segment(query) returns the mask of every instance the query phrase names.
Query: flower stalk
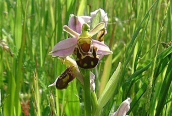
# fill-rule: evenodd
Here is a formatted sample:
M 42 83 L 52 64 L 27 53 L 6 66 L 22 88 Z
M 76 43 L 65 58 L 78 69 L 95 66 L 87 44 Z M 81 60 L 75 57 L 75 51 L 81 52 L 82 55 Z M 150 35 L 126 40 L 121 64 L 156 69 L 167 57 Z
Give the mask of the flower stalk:
M 80 69 L 82 74 L 84 78 L 84 83 L 83 87 L 84 93 L 84 103 L 85 115 L 88 116 L 98 116 L 96 113 L 96 111 L 98 107 L 98 103 L 96 93 L 92 90 L 91 89 L 90 84 L 91 86 L 90 81 L 91 76 L 90 74 L 90 70 L 88 70 Z
M 81 69 L 81 73 L 83 74 L 84 80 L 84 87 L 83 85 L 84 93 L 84 103 L 85 115 L 87 116 L 91 116 L 92 112 L 90 111 L 92 110 L 91 105 L 91 101 L 90 86 L 90 71 L 88 70 Z

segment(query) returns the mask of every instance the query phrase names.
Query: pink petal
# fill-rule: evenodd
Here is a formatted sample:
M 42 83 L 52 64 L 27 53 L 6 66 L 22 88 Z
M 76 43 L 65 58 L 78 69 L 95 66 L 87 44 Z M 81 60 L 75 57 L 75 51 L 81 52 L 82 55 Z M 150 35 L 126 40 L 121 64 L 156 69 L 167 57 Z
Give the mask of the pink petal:
M 126 115 L 130 108 L 130 104 L 132 100 L 129 98 L 128 98 L 124 101 L 123 101 L 118 109 L 112 116 L 126 116 Z
M 86 23 L 90 23 L 91 17 L 89 16 L 79 16 L 77 17 L 82 18 L 85 22 Z
M 59 43 L 55 45 L 51 53 L 51 55 L 54 57 L 58 57 L 56 56 L 61 57 L 65 57 L 72 54 L 77 44 L 77 39 L 75 38 L 70 38 L 63 40 L 59 42 Z
M 99 8 L 99 9 L 92 12 L 91 11 L 91 15 L 92 19 L 96 16 L 99 11 L 101 14 L 101 18 L 104 23 L 105 21 L 106 27 L 108 22 L 108 18 L 107 14 L 103 9 Z
M 101 60 L 104 56 L 105 55 L 99 55 L 99 60 Z
M 82 26 L 85 22 L 86 23 L 90 22 L 91 17 L 87 16 L 76 16 L 72 14 L 70 19 L 69 22 L 69 27 L 73 30 L 79 33 L 83 32 L 82 31 Z
M 96 40 L 93 40 L 92 43 L 94 47 L 95 45 L 98 49 L 97 54 L 100 55 L 108 55 L 113 53 L 114 52 L 110 51 L 109 47 L 103 43 Z
M 103 9 L 99 9 L 101 13 L 102 19 L 102 21 L 106 23 L 107 25 L 108 21 L 108 17 L 106 12 L 105 14 L 105 12 Z

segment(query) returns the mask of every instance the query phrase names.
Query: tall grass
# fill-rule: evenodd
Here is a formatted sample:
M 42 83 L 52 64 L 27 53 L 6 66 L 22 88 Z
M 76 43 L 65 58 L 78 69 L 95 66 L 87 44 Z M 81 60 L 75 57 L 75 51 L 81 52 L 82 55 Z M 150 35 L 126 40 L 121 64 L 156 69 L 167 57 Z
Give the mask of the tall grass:
M 49 54 L 55 44 L 64 39 L 68 38 L 67 34 L 63 32 L 63 25 L 67 25 L 69 20 L 70 14 L 81 15 L 89 15 L 89 13 L 99 8 L 103 8 L 108 13 L 109 21 L 107 30 L 108 32 L 105 38 L 105 43 L 111 47 L 113 54 L 102 59 L 100 63 L 93 71 L 96 76 L 96 91 L 97 99 L 99 99 L 97 104 L 103 104 L 103 110 L 95 112 L 104 116 L 110 115 L 115 112 L 122 102 L 124 100 L 129 96 L 132 100 L 130 110 L 128 113 L 131 116 L 144 116 L 149 115 L 151 116 L 158 115 L 168 116 L 172 114 L 171 105 L 172 107 L 172 89 L 171 84 L 172 78 L 172 73 L 171 69 L 172 65 L 172 47 L 169 43 L 172 39 L 172 2 L 169 0 L 125 0 L 121 1 L 117 0 L 88 1 L 84 0 L 50 0 L 46 1 L 36 0 L 28 0 L 24 1 L 16 0 L 1 0 L 0 3 L 0 115 L 5 116 L 35 115 L 74 116 L 80 116 L 84 115 L 84 102 L 82 96 L 83 92 L 77 79 L 70 83 L 67 89 L 63 90 L 58 90 L 54 88 L 48 88 L 48 85 L 54 81 L 66 68 L 64 64 L 57 58 L 52 58 Z M 116 88 L 110 93 L 112 96 L 108 102 L 104 101 L 101 96 L 109 95 L 102 92 L 108 88 L 106 85 L 108 83 L 115 83 L 115 85 L 108 86 Z M 111 82 L 110 81 L 115 75 L 119 70 L 120 74 Z M 169 46 L 167 48 L 163 47 L 162 42 Z M 120 67 L 117 65 L 121 62 Z

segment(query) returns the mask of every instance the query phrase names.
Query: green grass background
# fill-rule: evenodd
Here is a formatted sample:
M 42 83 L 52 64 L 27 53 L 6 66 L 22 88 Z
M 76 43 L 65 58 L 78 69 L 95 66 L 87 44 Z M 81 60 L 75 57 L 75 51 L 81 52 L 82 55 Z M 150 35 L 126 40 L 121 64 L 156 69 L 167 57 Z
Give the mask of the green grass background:
M 172 39 L 172 2 L 168 0 L 93 0 L 26 0 L 0 0 L 0 74 L 0 116 L 17 116 L 26 115 L 27 110 L 31 116 L 37 115 L 38 116 L 82 116 L 84 112 L 82 99 L 80 95 L 83 90 L 77 91 L 78 80 L 76 79 L 70 84 L 66 90 L 58 90 L 54 88 L 48 88 L 48 85 L 54 81 L 66 68 L 57 58 L 52 58 L 49 53 L 58 41 L 65 39 L 69 36 L 65 32 L 64 34 L 62 27 L 67 24 L 70 16 L 70 14 L 81 15 L 88 15 L 93 11 L 99 8 L 104 9 L 107 13 L 109 18 L 108 27 L 108 33 L 105 37 L 105 43 L 110 46 L 110 47 L 114 54 L 104 57 L 100 64 L 93 71 L 96 76 L 96 94 L 99 97 L 104 89 L 106 84 L 120 62 L 122 67 L 119 78 L 116 83 L 116 89 L 112 91 L 114 92 L 113 95 L 103 109 L 101 113 L 102 116 L 107 116 L 112 114 L 127 97 L 131 97 L 132 101 L 128 114 L 131 116 L 160 116 L 170 116 L 172 113 L 172 87 L 171 83 L 172 79 L 172 45 L 165 49 L 162 45 L 161 42 L 169 43 Z M 21 109 L 21 106 L 29 106 L 30 108 Z

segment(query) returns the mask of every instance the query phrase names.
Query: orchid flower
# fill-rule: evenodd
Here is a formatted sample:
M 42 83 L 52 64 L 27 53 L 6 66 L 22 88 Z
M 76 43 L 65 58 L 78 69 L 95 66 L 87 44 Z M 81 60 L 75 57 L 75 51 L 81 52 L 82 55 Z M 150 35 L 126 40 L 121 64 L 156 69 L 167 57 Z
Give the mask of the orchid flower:
M 68 85 L 76 76 L 77 78 L 81 83 L 82 85 L 84 84 L 83 79 L 83 77 L 79 70 L 75 60 L 71 58 L 68 56 L 65 58 L 60 58 L 60 59 L 68 68 L 59 76 L 58 76 L 54 82 L 55 83 L 50 84 L 48 87 L 56 86 L 57 89 L 63 89 L 67 88 Z
M 126 100 L 122 102 L 118 109 L 112 116 L 126 116 L 126 115 L 130 108 L 130 104 L 132 100 L 129 98 L 126 99 Z
M 105 28 L 105 23 L 103 22 L 99 23 L 95 28 L 90 31 L 90 28 L 88 24 L 82 22 L 85 22 L 83 18 L 79 17 L 75 17 L 73 16 L 70 20 L 69 22 L 71 23 L 69 28 L 66 24 L 63 28 L 63 30 L 70 34 L 73 37 L 61 41 L 57 44 L 55 46 L 51 52 L 51 55 L 54 57 L 65 57 L 71 55 L 76 47 L 78 43 L 86 42 L 87 43 L 92 42 L 92 45 L 96 47 L 97 47 L 97 55 L 105 55 L 112 54 L 112 51 L 110 51 L 109 47 L 103 43 L 99 41 L 95 40 L 94 40 L 91 38 L 101 30 Z M 80 28 L 82 25 L 82 31 L 83 32 L 79 33 L 81 28 Z M 72 21 L 75 20 L 77 21 Z M 79 23 L 74 23 L 77 22 Z
M 82 85 L 84 85 L 83 76 L 78 68 L 78 67 L 75 60 L 71 58 L 68 56 L 65 58 L 60 58 L 60 59 L 68 68 L 59 76 L 58 76 L 54 82 L 47 87 L 57 86 L 55 87 L 58 89 L 66 89 L 69 83 L 75 78 L 76 78 L 80 81 Z M 90 74 L 90 87 L 92 91 L 95 91 L 95 84 L 94 79 L 95 81 L 95 76 L 91 71 Z
M 74 70 L 73 72 L 74 68 L 73 70 L 74 66 L 73 68 L 72 66 L 68 68 L 64 71 L 66 72 L 62 72 L 64 73 L 62 74 L 57 78 L 53 84 L 49 85 L 49 87 L 54 86 L 56 86 L 57 89 L 63 89 L 67 88 L 69 82 L 71 82 L 75 77 L 74 72 L 73 74 Z
M 56 44 L 51 52 L 50 52 L 53 57 L 58 57 L 66 64 L 68 68 L 57 78 L 53 84 L 49 85 L 49 87 L 54 86 L 59 89 L 65 89 L 70 82 L 76 77 L 78 78 L 80 82 L 84 85 L 83 76 L 80 72 L 78 66 L 81 68 L 88 69 L 93 68 L 97 65 L 99 61 L 104 55 L 108 55 L 113 53 L 112 52 L 107 45 L 105 45 L 103 41 L 102 41 L 106 32 L 107 20 L 108 22 L 107 14 L 101 9 L 91 13 L 91 17 L 89 16 L 75 16 L 72 14 L 69 21 L 69 26 L 65 25 L 63 26 L 63 30 L 68 33 L 71 37 L 61 41 L 57 44 Z M 99 11 L 101 12 L 102 21 L 95 26 L 91 31 L 90 29 L 90 25 L 88 25 L 94 22 L 91 22 Z M 95 84 L 94 82 L 95 76 L 92 72 L 90 75 L 90 82 L 91 86 L 90 86 L 93 91 L 95 90 Z M 74 54 L 78 57 L 74 60 L 68 56 Z M 93 36 L 97 34 L 97 40 L 93 40 Z

